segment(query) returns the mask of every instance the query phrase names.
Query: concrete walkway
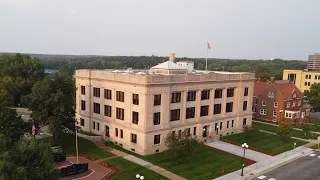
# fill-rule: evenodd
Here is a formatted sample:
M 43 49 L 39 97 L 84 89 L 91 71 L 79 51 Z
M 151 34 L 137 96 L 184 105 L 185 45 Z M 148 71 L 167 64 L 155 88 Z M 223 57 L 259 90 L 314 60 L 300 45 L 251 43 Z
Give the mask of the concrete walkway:
M 256 120 L 251 120 L 254 122 L 263 124 L 275 126 L 280 126 L 277 124 L 270 123 L 258 121 Z M 320 135 L 320 132 L 312 131 L 309 132 Z M 302 129 L 297 128 L 293 128 L 294 130 L 303 131 Z
M 301 138 L 295 137 L 289 137 L 292 139 L 301 140 L 299 141 L 311 142 L 309 140 Z M 258 131 L 270 134 L 277 135 L 276 133 L 268 131 L 262 130 L 260 130 Z
M 117 156 L 122 157 L 132 162 L 140 165 L 157 173 L 169 179 L 174 180 L 186 180 L 186 179 L 171 172 L 153 164 L 137 157 L 118 150 L 105 145 L 100 136 L 89 136 L 82 134 L 78 133 L 79 137 L 81 137 L 91 141 L 95 143 L 97 147 L 98 147 L 104 150 L 112 153 L 116 155 Z
M 241 173 L 241 169 L 236 171 L 217 178 L 217 180 L 228 180 L 230 179 L 235 180 L 252 179 L 257 176 L 261 174 L 276 168 L 304 156 L 306 156 L 312 153 L 313 151 L 312 149 L 302 146 L 301 146 L 294 149 L 283 153 L 276 156 L 257 156 L 262 158 L 257 158 L 257 163 L 251 165 L 244 168 L 244 175 L 242 178 Z M 231 153 L 235 151 L 233 147 L 229 146 L 232 147 L 230 150 L 227 148 L 224 151 Z M 251 152 L 247 154 L 257 154 Z M 250 159 L 255 157 L 250 157 L 245 156 Z M 256 159 L 251 159 L 254 160 Z
M 206 145 L 229 153 L 234 154 L 241 157 L 243 156 L 244 152 L 242 148 L 238 146 L 228 143 L 220 141 L 215 141 L 217 142 L 206 143 Z M 272 157 L 272 156 L 262 153 L 248 149 L 247 148 L 245 157 L 248 159 L 258 162 L 266 160 Z

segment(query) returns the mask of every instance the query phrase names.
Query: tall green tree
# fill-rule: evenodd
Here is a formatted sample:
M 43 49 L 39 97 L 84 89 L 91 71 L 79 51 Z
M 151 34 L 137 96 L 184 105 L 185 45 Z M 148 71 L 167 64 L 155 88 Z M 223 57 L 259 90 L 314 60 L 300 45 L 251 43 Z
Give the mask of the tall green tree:
M 277 127 L 276 131 L 277 135 L 279 135 L 281 139 L 281 140 L 286 141 L 289 139 L 292 134 L 292 132 L 293 128 L 291 124 L 286 122 L 282 122 L 284 123 L 279 123 L 281 124 Z
M 28 55 L 20 54 L 13 55 L 0 55 L 0 81 L 1 85 L 7 92 L 7 97 L 11 98 L 10 105 L 14 105 L 17 106 L 20 102 L 21 97 L 25 95 L 30 94 L 33 86 L 39 80 L 43 79 L 44 75 L 44 67 L 42 62 L 38 59 L 32 58 Z
M 2 107 L 4 108 L 0 108 L 0 133 L 12 139 L 13 140 L 18 141 L 23 135 L 25 133 L 29 130 L 31 131 L 31 125 L 21 119 L 21 116 L 18 116 L 18 115 L 15 109 L 13 109 Z
M 174 152 L 175 153 L 180 156 L 184 156 L 192 152 L 196 148 L 199 143 L 198 139 L 197 138 L 190 135 L 189 130 L 188 132 L 186 128 L 185 130 L 182 131 L 180 135 L 178 135 L 171 133 L 168 134 L 165 140 L 165 143 L 169 150 Z
M 306 97 L 306 99 L 311 106 L 312 106 L 313 110 L 318 111 L 320 110 L 320 84 L 318 83 L 316 83 L 311 86 L 310 91 L 305 92 L 304 94 Z
M 53 136 L 53 142 L 56 144 L 60 144 L 59 140 L 63 139 L 64 131 L 66 129 L 72 129 L 74 125 L 75 109 L 75 95 L 76 91 L 75 82 L 74 78 L 65 72 L 59 72 L 54 75 L 53 78 L 46 78 L 42 81 L 36 83 L 32 89 L 31 100 L 29 104 L 29 108 L 32 112 L 32 117 L 36 124 L 48 125 L 49 129 Z
M 33 179 L 42 180 L 55 180 L 59 179 L 59 171 L 54 168 L 52 150 L 49 144 L 40 141 L 32 140 L 21 140 L 14 144 L 10 144 L 10 139 L 0 134 L 0 145 L 6 145 L 7 150 L 0 152 L 0 180 L 22 180 L 20 179 L 29 180 L 35 180 Z M 2 146 L 1 149 L 5 149 Z

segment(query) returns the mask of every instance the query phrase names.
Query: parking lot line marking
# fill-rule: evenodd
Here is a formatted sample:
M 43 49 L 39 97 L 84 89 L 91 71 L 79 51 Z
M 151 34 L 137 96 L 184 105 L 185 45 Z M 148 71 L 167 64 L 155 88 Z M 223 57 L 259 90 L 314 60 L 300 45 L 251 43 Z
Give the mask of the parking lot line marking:
M 310 154 L 309 156 L 314 157 L 312 156 L 316 156 L 316 154 Z
M 277 179 L 271 178 L 267 179 L 270 180 L 275 180 Z
M 256 178 L 261 179 L 265 179 L 267 177 L 263 175 L 260 176 Z

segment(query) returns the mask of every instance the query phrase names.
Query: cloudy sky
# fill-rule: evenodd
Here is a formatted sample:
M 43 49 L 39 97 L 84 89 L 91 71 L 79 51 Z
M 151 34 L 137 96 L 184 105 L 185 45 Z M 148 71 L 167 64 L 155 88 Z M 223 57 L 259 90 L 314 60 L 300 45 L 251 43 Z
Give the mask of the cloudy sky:
M 0 52 L 13 52 L 63 54 L 127 55 L 167 55 L 171 52 L 175 52 L 177 57 L 205 57 L 206 45 L 207 40 L 211 45 L 211 49 L 208 54 L 209 57 L 263 59 L 278 58 L 307 60 L 308 54 L 320 52 L 320 0 L 315 0 L 0 0 Z

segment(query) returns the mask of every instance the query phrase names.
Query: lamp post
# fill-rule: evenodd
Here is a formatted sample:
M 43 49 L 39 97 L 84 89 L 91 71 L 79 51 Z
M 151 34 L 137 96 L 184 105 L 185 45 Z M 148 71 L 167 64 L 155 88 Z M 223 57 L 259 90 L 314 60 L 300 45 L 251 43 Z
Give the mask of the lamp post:
M 216 126 L 216 135 L 218 135 L 219 126 Z
M 295 141 L 293 145 L 294 145 L 294 152 L 295 154 L 296 143 Z
M 245 143 L 240 146 L 242 147 L 244 151 L 243 160 L 242 169 L 241 176 L 243 176 L 244 165 L 245 155 L 246 148 L 247 150 L 248 148 L 249 147 L 247 143 Z
M 144 176 L 142 176 L 138 174 L 137 173 L 136 178 L 137 180 L 141 179 L 139 180 L 144 180 Z

